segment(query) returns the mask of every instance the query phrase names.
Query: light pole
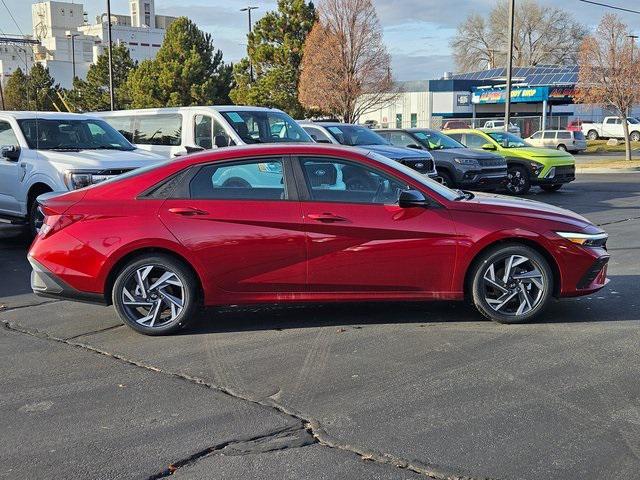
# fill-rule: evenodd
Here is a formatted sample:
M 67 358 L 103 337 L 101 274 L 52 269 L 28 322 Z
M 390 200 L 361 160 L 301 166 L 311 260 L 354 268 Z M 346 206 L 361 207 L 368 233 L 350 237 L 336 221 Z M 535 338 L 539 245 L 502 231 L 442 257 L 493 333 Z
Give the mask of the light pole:
M 75 81 L 76 75 L 75 52 L 75 37 L 79 36 L 79 34 L 71 32 L 72 31 L 67 31 L 66 34 L 67 38 L 71 39 L 72 64 L 72 84 L 74 79 Z
M 111 23 L 111 11 L 110 0 L 107 0 L 107 15 L 108 25 L 107 29 L 108 39 L 108 67 L 109 81 L 110 103 L 110 109 L 113 111 L 115 108 L 114 96 L 113 83 L 113 75 L 112 52 L 112 46 Z
M 248 17 L 249 35 L 252 31 L 252 28 L 251 11 L 260 7 L 256 6 L 246 6 L 248 7 L 241 8 L 240 11 L 242 12 L 246 11 L 248 13 Z M 249 58 L 250 76 L 250 80 L 253 81 L 253 68 L 250 57 Z
M 514 29 L 515 0 L 509 0 L 509 45 L 507 53 L 506 91 L 505 104 L 505 124 L 504 128 L 506 132 L 508 132 L 510 116 L 510 105 L 512 73 L 513 59 Z

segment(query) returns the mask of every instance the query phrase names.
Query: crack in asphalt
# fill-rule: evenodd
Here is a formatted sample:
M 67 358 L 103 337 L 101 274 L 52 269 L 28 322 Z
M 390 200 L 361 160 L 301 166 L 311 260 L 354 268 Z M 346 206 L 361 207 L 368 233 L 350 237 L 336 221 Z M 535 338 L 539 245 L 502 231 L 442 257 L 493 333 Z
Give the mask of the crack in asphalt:
M 616 220 L 608 222 L 596 224 L 598 226 L 605 226 L 615 224 L 622 223 L 635 220 L 640 220 L 640 216 L 636 216 L 638 217 L 632 217 L 624 219 Z
M 13 311 L 28 308 L 56 303 L 63 301 L 64 300 L 47 300 L 49 301 L 44 301 L 39 303 L 22 305 L 14 307 L 7 307 L 6 305 L 2 305 L 3 308 L 0 308 L 1 313 Z
M 119 325 L 114 325 L 100 329 L 95 330 L 75 335 L 70 337 L 66 337 L 65 340 L 72 340 L 85 336 L 91 335 L 108 331 L 121 327 L 124 327 L 124 324 L 117 324 Z
M 233 398 L 275 410 L 300 422 L 300 426 L 288 428 L 249 439 L 226 442 L 197 452 L 188 457 L 174 462 L 161 472 L 148 478 L 148 480 L 160 479 L 172 475 L 178 468 L 195 463 L 200 459 L 215 453 L 223 453 L 243 454 L 260 453 L 287 448 L 299 448 L 313 444 L 344 451 L 355 455 L 364 461 L 369 461 L 411 471 L 434 480 L 498 480 L 492 477 L 474 477 L 460 474 L 445 468 L 415 460 L 410 460 L 387 453 L 374 451 L 358 446 L 339 442 L 332 438 L 328 434 L 316 419 L 308 418 L 301 413 L 295 411 L 268 398 L 260 400 L 250 398 L 229 388 L 211 383 L 203 379 L 182 373 L 166 371 L 152 365 L 128 358 L 122 355 L 109 352 L 87 344 L 70 340 L 81 335 L 69 339 L 61 338 L 39 330 L 26 328 L 18 324 L 4 320 L 0 320 L 7 330 L 59 343 L 114 359 L 139 368 L 177 378 L 218 392 Z M 95 332 L 88 332 L 82 335 L 87 335 Z

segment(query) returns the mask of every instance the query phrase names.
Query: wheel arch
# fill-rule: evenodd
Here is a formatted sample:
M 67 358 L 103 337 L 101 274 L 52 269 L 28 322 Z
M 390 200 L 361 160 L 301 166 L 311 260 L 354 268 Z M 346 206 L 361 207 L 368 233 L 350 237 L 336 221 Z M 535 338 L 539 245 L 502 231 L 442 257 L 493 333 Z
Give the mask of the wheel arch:
M 129 262 L 138 257 L 148 254 L 164 254 L 184 264 L 192 272 L 198 283 L 197 287 L 198 293 L 198 301 L 202 302 L 204 298 L 204 291 L 202 279 L 197 270 L 185 257 L 178 253 L 167 248 L 159 247 L 144 247 L 138 248 L 127 253 L 117 260 L 110 269 L 104 284 L 104 298 L 107 305 L 112 305 L 112 291 L 117 276 Z
M 561 280 L 560 267 L 555 259 L 541 243 L 529 237 L 506 237 L 492 241 L 485 245 L 473 255 L 472 259 L 469 263 L 464 276 L 463 290 L 465 298 L 469 298 L 471 290 L 471 280 L 472 274 L 477 265 L 482 254 L 491 249 L 501 245 L 510 245 L 517 244 L 526 246 L 532 248 L 546 259 L 552 271 L 553 277 L 553 296 L 558 297 L 561 290 Z
M 48 192 L 54 191 L 54 189 L 48 184 L 42 181 L 36 181 L 30 186 L 28 190 L 26 199 L 27 203 L 27 211 L 32 203 L 38 195 Z

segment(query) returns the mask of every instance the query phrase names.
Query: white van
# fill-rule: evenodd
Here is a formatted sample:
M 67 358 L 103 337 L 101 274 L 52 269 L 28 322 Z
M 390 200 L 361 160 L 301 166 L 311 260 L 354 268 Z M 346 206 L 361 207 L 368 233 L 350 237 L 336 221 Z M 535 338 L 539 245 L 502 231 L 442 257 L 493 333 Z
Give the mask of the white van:
M 96 112 L 91 115 L 100 116 L 138 147 L 162 155 L 167 158 L 176 157 L 195 151 L 228 146 L 259 143 L 294 142 L 313 142 L 312 138 L 288 115 L 279 109 L 249 106 L 232 106 L 201 106 L 127 110 L 108 112 Z
M 72 190 L 96 183 L 136 168 L 166 160 L 161 156 L 137 149 L 105 121 L 88 115 L 50 112 L 26 112 L 0 111 L 0 223 L 29 223 L 33 235 L 37 229 L 39 220 L 36 197 L 44 193 Z

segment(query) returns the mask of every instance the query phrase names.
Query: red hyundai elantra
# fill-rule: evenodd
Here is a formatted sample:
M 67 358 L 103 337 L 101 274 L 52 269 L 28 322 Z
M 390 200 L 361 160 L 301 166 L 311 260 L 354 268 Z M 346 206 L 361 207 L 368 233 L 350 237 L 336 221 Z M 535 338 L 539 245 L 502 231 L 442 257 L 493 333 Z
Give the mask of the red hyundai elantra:
M 42 200 L 45 222 L 28 255 L 33 268 L 32 289 L 39 295 L 113 305 L 124 323 L 145 334 L 169 334 L 187 323 L 201 305 L 392 300 L 471 300 L 484 316 L 501 323 L 524 322 L 539 314 L 551 298 L 590 294 L 606 285 L 607 234 L 576 213 L 538 202 L 493 195 L 450 190 L 406 166 L 364 150 L 324 145 L 276 145 L 229 148 L 203 153 L 148 168 L 139 169 L 100 184 Z

